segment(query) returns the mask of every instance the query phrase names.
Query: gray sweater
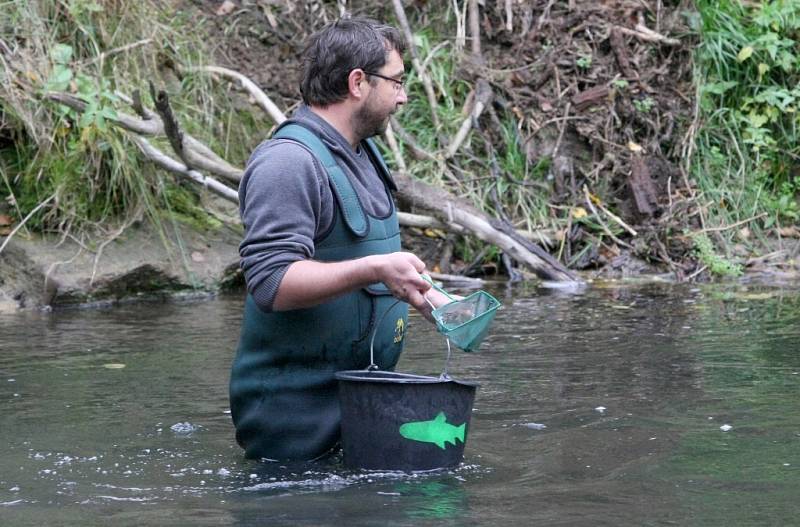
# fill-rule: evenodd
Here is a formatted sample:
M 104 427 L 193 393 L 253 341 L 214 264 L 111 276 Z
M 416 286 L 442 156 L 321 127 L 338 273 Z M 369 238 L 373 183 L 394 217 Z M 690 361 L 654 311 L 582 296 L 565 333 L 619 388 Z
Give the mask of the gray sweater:
M 248 161 L 239 187 L 240 213 L 245 230 L 239 250 L 248 290 L 262 310 L 271 311 L 276 293 L 288 266 L 293 262 L 314 258 L 315 244 L 329 233 L 338 208 L 326 172 L 308 148 L 296 142 L 284 138 L 264 141 L 255 150 Z M 382 180 L 364 149 L 359 147 L 354 151 L 345 138 L 332 126 L 305 106 L 301 106 L 289 120 L 301 124 L 320 136 L 352 183 L 367 214 L 380 218 L 388 215 L 391 210 L 390 200 Z

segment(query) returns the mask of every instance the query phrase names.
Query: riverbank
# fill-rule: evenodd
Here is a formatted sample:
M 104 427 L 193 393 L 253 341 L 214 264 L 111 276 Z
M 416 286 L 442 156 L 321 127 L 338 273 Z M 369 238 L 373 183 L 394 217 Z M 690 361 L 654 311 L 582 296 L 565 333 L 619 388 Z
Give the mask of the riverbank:
M 53 309 L 106 306 L 139 301 L 173 301 L 190 297 L 212 296 L 220 292 L 245 289 L 243 275 L 239 267 L 238 244 L 241 238 L 241 228 L 234 224 L 203 231 L 184 225 L 174 228 L 166 245 L 159 233 L 145 225 L 132 226 L 100 248 L 89 248 L 70 238 L 35 236 L 13 238 L 0 255 L 0 312 L 24 309 Z M 790 285 L 800 283 L 800 239 L 771 240 L 774 250 L 765 256 L 742 259 L 743 275 L 725 280 L 731 283 Z M 646 282 L 680 282 L 679 277 L 666 266 L 646 262 L 629 253 L 622 253 L 595 268 L 582 271 L 578 274 L 588 285 L 618 281 L 635 283 Z M 404 247 L 420 255 L 432 272 L 442 271 L 440 264 L 443 260 L 450 262 L 450 273 L 464 272 L 470 263 L 450 259 L 440 238 L 427 236 L 419 229 L 403 228 Z M 508 278 L 498 267 L 482 266 L 469 273 L 482 276 L 485 284 L 508 283 Z M 715 279 L 706 268 L 690 279 L 694 282 L 707 282 Z M 524 279 L 540 284 L 534 275 L 525 274 Z M 451 287 L 464 286 L 454 281 Z
M 171 238 L 166 245 L 156 230 L 143 225 L 127 228 L 120 236 L 106 244 L 92 249 L 70 238 L 35 236 L 28 239 L 17 237 L 10 241 L 0 257 L 0 311 L 30 308 L 34 309 L 109 304 L 138 300 L 169 299 L 189 295 L 206 294 L 243 286 L 243 279 L 239 266 L 238 245 L 242 231 L 236 227 L 222 227 L 214 231 L 200 231 L 184 226 L 177 226 L 167 235 Z
M 699 1 L 571 3 L 542 0 L 509 4 L 509 11 L 465 0 L 462 11 L 442 0 L 411 4 L 350 0 L 346 9 L 409 27 L 408 104 L 395 116 L 381 146 L 392 170 L 414 185 L 398 194 L 401 212 L 424 217 L 426 228 L 405 228 L 407 246 L 437 272 L 511 280 L 531 277 L 538 261 L 532 248 L 587 280 L 663 275 L 677 281 L 750 280 L 755 276 L 790 277 L 797 272 L 800 207 L 797 183 L 796 111 L 798 63 L 792 54 L 798 8 L 792 5 L 732 6 Z M 252 149 L 270 134 L 278 120 L 260 101 L 271 98 L 281 114 L 296 108 L 303 39 L 341 14 L 340 4 L 322 3 L 256 5 L 240 1 L 182 0 L 105 5 L 89 11 L 60 0 L 38 0 L 9 6 L 20 23 L 8 27 L 1 52 L 13 81 L 0 85 L 0 240 L 18 230 L 0 256 L 0 303 L 15 307 L 78 305 L 218 289 L 236 265 L 237 235 L 221 243 L 217 257 L 204 254 L 219 228 L 236 230 L 236 208 L 222 222 L 206 207 L 210 188 L 234 203 L 239 176 Z M 781 62 L 771 55 L 763 33 L 781 35 Z M 733 27 L 719 27 L 720 17 L 736 21 Z

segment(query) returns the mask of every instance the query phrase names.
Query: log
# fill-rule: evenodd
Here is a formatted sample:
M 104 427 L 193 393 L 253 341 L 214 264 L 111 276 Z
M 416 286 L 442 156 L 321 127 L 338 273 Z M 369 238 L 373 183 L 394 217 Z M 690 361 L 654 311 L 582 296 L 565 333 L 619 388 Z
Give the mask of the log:
M 657 208 L 657 193 L 644 157 L 639 154 L 634 154 L 631 163 L 631 172 L 628 178 L 628 184 L 634 198 L 638 213 L 647 216 L 652 216 Z
M 611 29 L 609 40 L 617 62 L 624 77 L 631 79 L 638 78 L 632 67 L 631 67 L 624 40 L 621 33 L 617 27 Z
M 411 178 L 408 174 L 395 173 L 394 178 L 399 188 L 398 195 L 400 200 L 422 209 L 434 216 L 444 223 L 456 223 L 483 241 L 497 246 L 512 258 L 526 266 L 542 279 L 558 281 L 582 282 L 576 275 L 556 262 L 547 261 L 530 250 L 518 240 L 494 227 L 487 216 L 467 203 L 453 196 L 445 190 Z
M 610 91 L 607 85 L 599 85 L 574 95 L 571 101 L 576 111 L 582 111 L 592 106 L 603 103 L 608 100 L 609 92 Z

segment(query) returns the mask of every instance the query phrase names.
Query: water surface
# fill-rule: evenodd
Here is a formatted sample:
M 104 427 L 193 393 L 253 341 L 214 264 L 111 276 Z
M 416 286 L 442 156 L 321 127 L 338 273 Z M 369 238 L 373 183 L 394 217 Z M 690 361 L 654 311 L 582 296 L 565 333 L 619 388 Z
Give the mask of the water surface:
M 526 287 L 491 290 L 504 305 L 482 350 L 471 354 L 456 352 L 450 365 L 451 376 L 480 382 L 463 465 L 456 470 L 414 475 L 346 471 L 337 460 L 320 464 L 278 465 L 244 460 L 235 442 L 227 406 L 228 371 L 240 329 L 241 299 L 238 295 L 201 302 L 132 304 L 113 308 L 0 314 L 0 520 L 3 525 L 538 525 L 796 525 L 800 503 L 800 290 L 759 287 L 603 284 L 571 293 Z M 401 371 L 438 374 L 443 367 L 445 346 L 431 326 L 412 316 Z

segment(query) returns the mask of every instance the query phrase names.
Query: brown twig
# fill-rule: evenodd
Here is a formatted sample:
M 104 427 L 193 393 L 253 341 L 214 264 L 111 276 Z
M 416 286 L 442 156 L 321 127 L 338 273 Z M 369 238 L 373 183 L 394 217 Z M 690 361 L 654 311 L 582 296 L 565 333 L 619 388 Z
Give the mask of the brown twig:
M 768 215 L 767 211 L 747 219 L 736 222 L 730 225 L 721 226 L 717 227 L 706 227 L 697 232 L 703 233 L 710 232 L 720 232 L 732 229 L 744 224 L 746 224 L 761 218 Z
M 152 99 L 154 102 L 156 109 L 162 120 L 164 127 L 164 132 L 168 139 L 173 150 L 188 168 L 194 168 L 184 148 L 184 141 L 182 132 L 179 124 L 172 111 L 168 95 L 165 90 L 156 91 L 154 84 L 151 82 L 149 83 Z
M 479 79 L 476 86 L 476 92 L 474 105 L 470 114 L 464 121 L 456 134 L 449 144 L 444 156 L 445 159 L 449 159 L 454 156 L 466 138 L 469 132 L 492 99 L 493 93 L 487 81 Z
M 152 43 L 152 38 L 147 38 L 103 52 L 97 56 L 85 61 L 85 65 L 90 65 L 96 62 L 103 62 L 108 57 L 115 54 L 124 52 L 145 45 Z
M 55 198 L 56 194 L 55 193 L 41 202 L 32 210 L 26 216 L 12 231 L 8 234 L 0 247 L 0 255 L 13 237 L 33 216 L 37 212 Z
M 637 24 L 634 30 L 620 26 L 614 26 L 621 32 L 633 36 L 643 41 L 663 44 L 670 46 L 676 46 L 680 45 L 680 41 L 678 39 L 670 38 L 653 31 L 641 24 Z
M 631 235 L 636 236 L 638 235 L 637 231 L 631 227 L 620 218 L 605 207 L 602 203 L 598 198 L 588 191 L 588 187 L 584 184 L 584 191 L 596 205 L 616 223 L 628 231 Z
M 616 59 L 622 73 L 625 77 L 631 79 L 639 77 L 632 68 L 629 60 L 622 35 L 618 28 L 612 28 L 609 36 L 609 40 Z
M 583 189 L 585 197 L 585 201 L 597 220 L 604 232 L 617 244 L 632 250 L 634 248 L 614 235 L 604 221 L 592 202 L 591 198 L 588 191 L 588 188 L 584 185 Z
M 479 19 L 480 16 L 478 4 L 478 0 L 469 0 L 469 24 L 471 43 L 471 51 L 475 60 L 479 62 L 483 62 L 483 59 L 481 49 L 480 26 Z

